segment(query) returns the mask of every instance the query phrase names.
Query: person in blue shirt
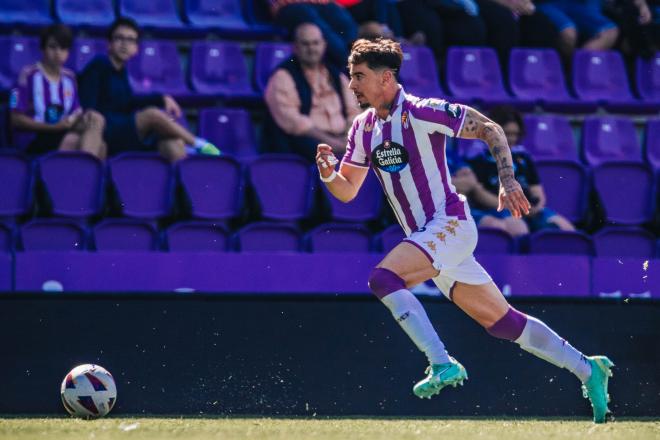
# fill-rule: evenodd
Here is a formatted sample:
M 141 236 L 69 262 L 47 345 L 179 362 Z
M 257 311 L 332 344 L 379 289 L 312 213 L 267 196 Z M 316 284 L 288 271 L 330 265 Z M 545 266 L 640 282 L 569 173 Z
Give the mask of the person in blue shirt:
M 169 160 L 174 161 L 184 158 L 187 151 L 195 151 L 203 154 L 218 155 L 220 150 L 204 139 L 196 137 L 176 121 L 182 114 L 181 108 L 170 95 L 154 94 L 141 96 L 134 94 L 128 78 L 126 63 L 137 54 L 140 34 L 139 28 L 133 19 L 120 17 L 111 26 L 107 35 L 109 44 L 108 54 L 95 57 L 84 68 L 79 77 L 79 88 L 80 100 L 83 108 L 96 110 L 104 116 L 106 123 L 104 133 L 104 137 L 111 155 L 126 151 L 158 151 Z

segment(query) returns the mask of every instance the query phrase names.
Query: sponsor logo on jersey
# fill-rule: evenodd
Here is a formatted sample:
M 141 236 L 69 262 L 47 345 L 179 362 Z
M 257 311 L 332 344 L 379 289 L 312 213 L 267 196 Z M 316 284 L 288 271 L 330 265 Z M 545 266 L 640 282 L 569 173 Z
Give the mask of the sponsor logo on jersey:
M 383 171 L 390 173 L 394 173 L 399 172 L 407 166 L 409 162 L 409 156 L 407 150 L 401 145 L 395 142 L 387 140 L 372 150 L 371 159 L 373 164 Z

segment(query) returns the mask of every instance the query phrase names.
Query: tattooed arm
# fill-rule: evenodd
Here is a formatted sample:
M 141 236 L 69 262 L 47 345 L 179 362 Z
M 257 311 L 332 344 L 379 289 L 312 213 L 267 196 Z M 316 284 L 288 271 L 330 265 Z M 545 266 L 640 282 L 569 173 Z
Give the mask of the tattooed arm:
M 530 204 L 524 195 L 520 185 L 515 179 L 511 154 L 503 129 L 499 125 L 472 108 L 465 106 L 466 113 L 462 128 L 457 137 L 468 139 L 482 139 L 487 145 L 496 162 L 500 184 L 498 211 L 508 208 L 513 216 L 517 218 L 529 213 Z

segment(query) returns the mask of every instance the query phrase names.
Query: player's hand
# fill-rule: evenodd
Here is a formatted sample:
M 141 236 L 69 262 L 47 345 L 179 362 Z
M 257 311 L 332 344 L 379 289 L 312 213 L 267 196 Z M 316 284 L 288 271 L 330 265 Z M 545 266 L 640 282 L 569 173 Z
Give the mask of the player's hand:
M 519 183 L 515 179 L 511 179 L 511 181 L 504 183 L 500 185 L 498 212 L 508 208 L 514 218 L 520 218 L 524 215 L 528 215 L 531 207 L 530 203 L 525 196 Z
M 78 109 L 70 114 L 61 118 L 54 126 L 55 129 L 59 131 L 62 130 L 70 130 L 77 122 L 82 113 L 82 109 Z
M 317 147 L 316 163 L 320 173 L 321 177 L 326 178 L 330 176 L 334 170 L 335 166 L 338 162 L 338 160 L 333 153 L 332 149 L 329 145 L 325 144 L 319 144 Z
M 166 112 L 175 118 L 180 118 L 182 114 L 181 108 L 175 100 L 169 95 L 164 95 L 163 99 Z

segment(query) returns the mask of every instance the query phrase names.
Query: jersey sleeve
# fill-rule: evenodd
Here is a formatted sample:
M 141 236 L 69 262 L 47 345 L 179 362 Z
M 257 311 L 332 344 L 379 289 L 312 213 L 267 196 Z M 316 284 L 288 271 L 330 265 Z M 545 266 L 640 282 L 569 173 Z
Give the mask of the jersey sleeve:
M 464 122 L 467 108 L 464 105 L 434 98 L 428 98 L 417 101 L 413 109 L 413 116 L 417 119 L 432 123 L 437 125 L 437 130 L 447 136 L 456 137 L 460 131 Z
M 348 136 L 345 155 L 342 160 L 342 164 L 346 163 L 353 166 L 362 167 L 369 167 L 370 163 L 369 157 L 368 157 L 364 148 L 364 139 L 359 136 L 364 137 L 364 127 L 360 130 L 360 118 L 356 117 L 349 131 Z

